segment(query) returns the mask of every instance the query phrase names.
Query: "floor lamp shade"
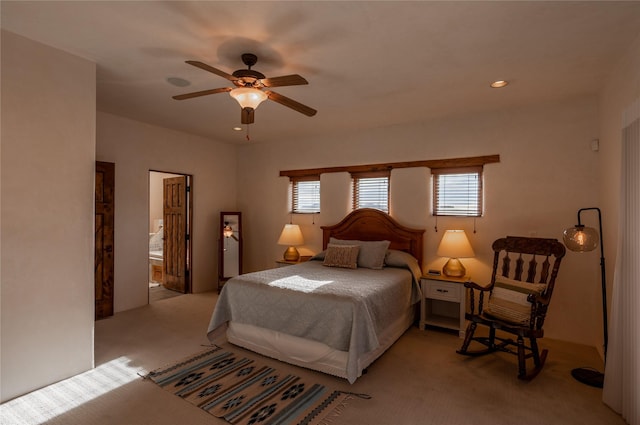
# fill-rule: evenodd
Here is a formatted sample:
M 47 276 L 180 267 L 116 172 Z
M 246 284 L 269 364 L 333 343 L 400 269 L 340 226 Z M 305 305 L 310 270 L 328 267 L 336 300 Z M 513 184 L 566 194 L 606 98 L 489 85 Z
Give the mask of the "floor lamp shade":
M 582 225 L 578 225 L 567 229 L 563 233 L 563 240 L 567 248 L 575 252 L 586 252 L 594 250 L 597 246 L 599 242 L 598 232 L 593 228 Z
M 304 244 L 303 236 L 299 226 L 294 224 L 285 224 L 277 243 L 280 245 L 288 246 L 288 247 L 284 254 L 284 259 L 287 261 L 298 261 L 300 256 L 298 251 L 295 246 Z
M 443 272 L 446 276 L 453 277 L 464 277 L 466 274 L 466 270 L 458 258 L 467 258 L 476 256 L 474 252 L 464 230 L 447 230 L 443 236 L 437 251 L 437 255 L 441 257 L 449 257 L 449 259 L 443 268 Z

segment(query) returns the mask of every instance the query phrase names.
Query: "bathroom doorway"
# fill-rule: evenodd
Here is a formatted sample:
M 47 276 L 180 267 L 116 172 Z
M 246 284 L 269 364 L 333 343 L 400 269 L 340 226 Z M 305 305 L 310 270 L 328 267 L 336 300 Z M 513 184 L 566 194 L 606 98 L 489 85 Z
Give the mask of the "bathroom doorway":
M 192 175 L 150 170 L 149 175 L 149 252 L 148 261 L 149 303 L 191 292 L 190 270 L 191 266 L 191 245 L 192 205 Z

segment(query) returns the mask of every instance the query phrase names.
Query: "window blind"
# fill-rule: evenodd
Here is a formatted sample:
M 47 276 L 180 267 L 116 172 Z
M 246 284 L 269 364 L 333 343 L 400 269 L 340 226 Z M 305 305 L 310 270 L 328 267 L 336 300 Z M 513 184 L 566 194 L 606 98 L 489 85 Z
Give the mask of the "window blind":
M 313 177 L 291 179 L 291 200 L 292 198 L 291 211 L 294 213 L 320 213 L 320 181 L 319 176 Z
M 386 170 L 385 171 L 360 173 L 352 173 L 352 177 L 353 187 L 352 191 L 353 203 L 353 209 L 366 208 L 374 208 L 388 213 L 389 197 L 389 183 L 390 171 Z
M 437 216 L 467 216 L 478 217 L 482 216 L 482 167 L 463 167 L 459 168 L 450 168 L 432 169 L 433 181 L 433 214 Z

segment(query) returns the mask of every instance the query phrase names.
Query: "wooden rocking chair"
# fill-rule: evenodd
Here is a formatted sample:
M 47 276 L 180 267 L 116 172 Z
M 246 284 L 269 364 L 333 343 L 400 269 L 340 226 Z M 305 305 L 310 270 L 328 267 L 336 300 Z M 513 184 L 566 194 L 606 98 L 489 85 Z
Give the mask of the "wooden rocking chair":
M 507 237 L 496 240 L 492 246 L 494 253 L 493 270 L 490 284 L 487 288 L 470 281 L 464 284 L 469 290 L 469 308 L 465 318 L 469 320 L 463 344 L 457 352 L 464 355 L 477 356 L 500 351 L 518 355 L 518 378 L 528 380 L 534 378 L 541 370 L 545 362 L 548 350 L 539 353 L 537 339 L 544 336 L 543 326 L 553 291 L 560 264 L 566 250 L 563 244 L 554 239 L 519 237 Z M 489 327 L 489 336 L 473 336 L 479 324 Z M 469 345 L 474 340 L 487 348 L 470 352 Z M 516 340 L 495 335 L 497 330 L 516 336 Z M 527 374 L 526 361 L 533 357 L 534 368 Z M 476 314 L 475 291 L 480 291 Z M 516 351 L 511 350 L 511 346 L 517 347 Z M 524 345 L 527 338 L 530 345 Z

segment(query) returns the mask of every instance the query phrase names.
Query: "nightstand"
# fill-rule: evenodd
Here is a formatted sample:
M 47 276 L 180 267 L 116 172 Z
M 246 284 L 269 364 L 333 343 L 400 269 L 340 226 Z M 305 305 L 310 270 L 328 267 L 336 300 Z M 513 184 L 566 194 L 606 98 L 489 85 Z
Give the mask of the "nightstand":
M 276 260 L 276 268 L 299 264 L 307 261 L 312 257 L 310 256 L 301 256 L 298 261 L 290 261 L 282 259 L 278 260 Z
M 428 325 L 454 330 L 458 331 L 460 338 L 464 337 L 465 331 L 465 304 L 466 292 L 463 284 L 470 278 L 452 278 L 444 276 L 432 275 L 428 275 L 421 278 L 421 288 L 422 292 L 420 324 L 420 329 L 424 329 Z

